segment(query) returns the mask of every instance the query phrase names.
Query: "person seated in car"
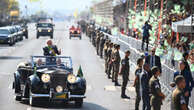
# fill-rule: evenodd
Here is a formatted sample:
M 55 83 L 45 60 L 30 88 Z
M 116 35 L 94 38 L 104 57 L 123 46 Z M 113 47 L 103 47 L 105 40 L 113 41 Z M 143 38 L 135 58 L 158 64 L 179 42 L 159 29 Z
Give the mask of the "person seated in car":
M 42 60 L 40 59 L 38 59 L 36 63 L 38 67 L 42 66 L 43 64 Z
M 65 66 L 62 62 L 60 58 L 58 58 L 56 62 L 57 66 L 65 67 L 63 66 Z

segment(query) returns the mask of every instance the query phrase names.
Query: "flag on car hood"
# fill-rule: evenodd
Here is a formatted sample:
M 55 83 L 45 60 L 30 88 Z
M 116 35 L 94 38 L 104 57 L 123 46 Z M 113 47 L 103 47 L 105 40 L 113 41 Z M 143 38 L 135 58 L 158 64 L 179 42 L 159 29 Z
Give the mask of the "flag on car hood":
M 83 77 L 83 74 L 81 66 L 80 66 L 78 70 L 77 77 Z

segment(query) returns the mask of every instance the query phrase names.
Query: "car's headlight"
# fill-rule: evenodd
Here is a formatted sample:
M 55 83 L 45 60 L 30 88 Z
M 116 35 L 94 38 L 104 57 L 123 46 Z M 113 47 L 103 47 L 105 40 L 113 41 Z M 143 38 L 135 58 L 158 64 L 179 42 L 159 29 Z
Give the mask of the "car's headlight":
M 51 82 L 50 81 L 50 75 L 48 74 L 44 74 L 41 76 L 41 80 L 45 83 Z
M 51 32 L 50 28 L 48 31 L 49 32 Z
M 63 91 L 63 87 L 62 86 L 58 86 L 55 88 L 58 93 L 64 92 Z
M 75 83 L 77 79 L 75 75 L 71 74 L 69 74 L 67 78 L 68 82 L 71 83 Z
M 39 29 L 37 30 L 40 32 L 43 30 Z

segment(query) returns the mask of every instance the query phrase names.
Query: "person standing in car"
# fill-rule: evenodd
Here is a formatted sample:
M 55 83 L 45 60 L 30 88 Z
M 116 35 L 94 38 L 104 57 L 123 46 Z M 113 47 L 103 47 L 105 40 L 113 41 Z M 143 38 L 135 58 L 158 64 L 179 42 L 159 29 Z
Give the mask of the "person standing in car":
M 57 46 L 55 44 L 54 46 L 52 40 L 48 40 L 47 42 L 47 46 L 43 48 L 44 54 L 44 56 L 54 56 L 62 54 L 61 53 L 61 49 L 58 50 Z

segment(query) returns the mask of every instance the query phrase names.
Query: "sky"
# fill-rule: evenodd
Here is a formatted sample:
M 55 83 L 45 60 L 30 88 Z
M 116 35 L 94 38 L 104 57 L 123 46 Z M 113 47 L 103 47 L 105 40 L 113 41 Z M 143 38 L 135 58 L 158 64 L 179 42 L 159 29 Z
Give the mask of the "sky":
M 36 12 L 40 10 L 43 10 L 48 12 L 55 11 L 63 11 L 69 13 L 73 11 L 77 10 L 79 11 L 84 10 L 91 6 L 93 0 L 39 0 L 42 2 L 29 2 L 29 0 L 18 0 L 19 2 L 21 11 L 26 12 L 25 5 L 27 5 L 28 13 L 29 14 L 35 13 Z M 99 0 L 95 0 L 97 1 Z

